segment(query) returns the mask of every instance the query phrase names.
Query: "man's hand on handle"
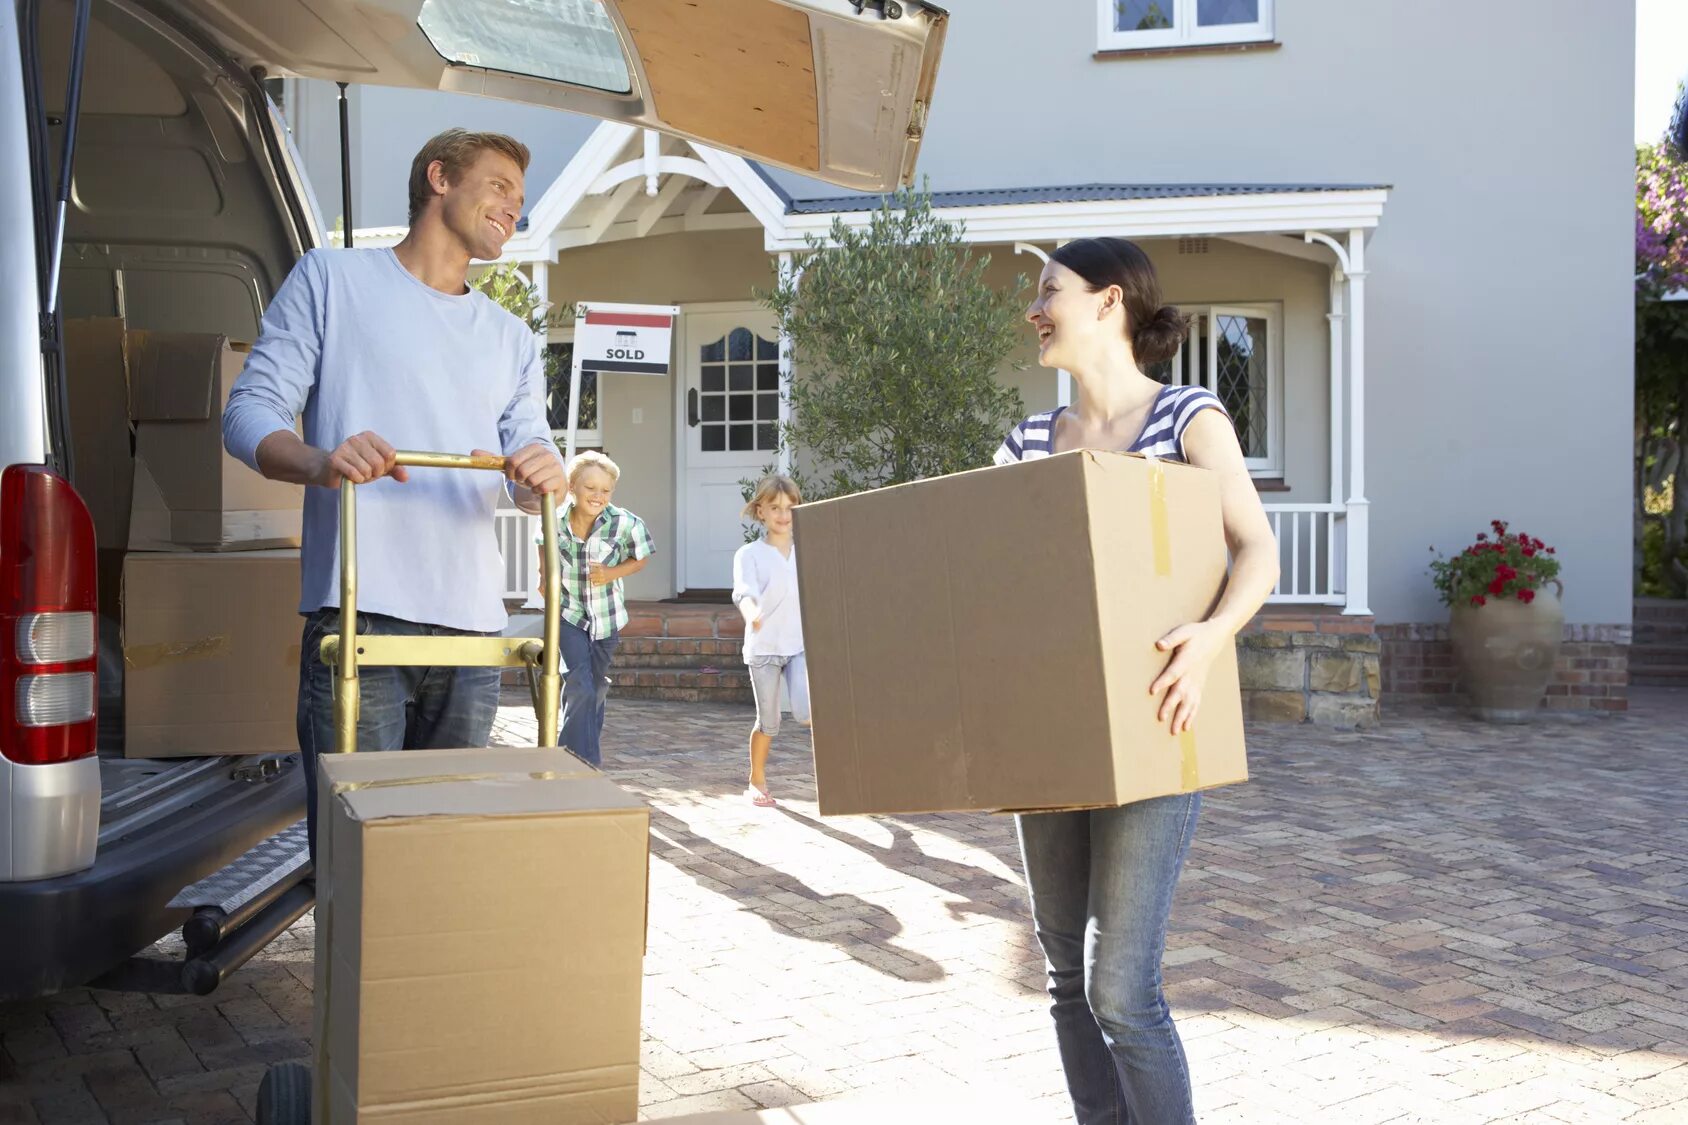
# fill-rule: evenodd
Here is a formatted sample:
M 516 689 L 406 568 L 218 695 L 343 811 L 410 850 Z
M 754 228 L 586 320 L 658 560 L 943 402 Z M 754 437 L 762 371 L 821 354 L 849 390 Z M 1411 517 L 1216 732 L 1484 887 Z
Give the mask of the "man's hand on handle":
M 547 445 L 534 443 L 520 449 L 506 458 L 505 475 L 516 485 L 526 488 L 537 496 L 565 489 L 567 484 L 565 469 L 561 460 Z M 471 452 L 475 456 L 499 456 L 494 453 L 478 449 Z
M 348 438 L 332 451 L 325 454 L 319 468 L 310 483 L 329 488 L 338 488 L 344 479 L 357 484 L 364 484 L 388 476 L 401 483 L 408 481 L 408 469 L 396 463 L 397 453 L 393 446 L 379 435 L 371 431 L 366 431 Z

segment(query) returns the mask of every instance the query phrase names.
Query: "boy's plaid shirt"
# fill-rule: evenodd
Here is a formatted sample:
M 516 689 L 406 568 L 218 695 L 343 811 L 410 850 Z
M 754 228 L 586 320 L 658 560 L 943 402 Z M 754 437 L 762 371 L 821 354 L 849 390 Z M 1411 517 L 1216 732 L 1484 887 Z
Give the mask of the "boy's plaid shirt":
M 600 515 L 584 542 L 575 536 L 568 521 L 575 502 L 571 494 L 558 513 L 558 540 L 560 583 L 562 594 L 561 619 L 586 631 L 595 640 L 606 639 L 628 623 L 622 580 L 594 587 L 589 580 L 589 562 L 599 562 L 608 567 L 651 556 L 655 548 L 644 521 L 629 511 L 611 504 Z

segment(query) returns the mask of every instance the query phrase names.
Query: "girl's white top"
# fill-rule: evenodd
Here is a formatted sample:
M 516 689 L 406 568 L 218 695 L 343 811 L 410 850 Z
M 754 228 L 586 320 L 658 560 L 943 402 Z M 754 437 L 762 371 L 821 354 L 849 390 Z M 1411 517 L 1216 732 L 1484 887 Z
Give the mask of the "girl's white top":
M 798 655 L 804 651 L 801 623 L 795 545 L 788 556 L 760 538 L 739 548 L 734 557 L 734 580 L 732 596 L 735 606 L 748 597 L 754 599 L 760 608 L 763 623 L 759 632 L 746 625 L 743 654 L 747 663 L 756 657 Z

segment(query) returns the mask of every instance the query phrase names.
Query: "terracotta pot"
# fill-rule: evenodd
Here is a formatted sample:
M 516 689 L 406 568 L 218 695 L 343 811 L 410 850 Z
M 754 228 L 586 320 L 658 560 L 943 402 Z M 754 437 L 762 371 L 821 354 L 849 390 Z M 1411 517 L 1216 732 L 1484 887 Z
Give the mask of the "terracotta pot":
M 1539 710 L 1562 644 L 1564 617 L 1559 597 L 1543 588 L 1529 604 L 1513 598 L 1491 598 L 1482 606 L 1461 605 L 1451 608 L 1450 638 L 1462 685 L 1470 697 L 1478 718 L 1493 722 L 1514 723 L 1527 721 Z

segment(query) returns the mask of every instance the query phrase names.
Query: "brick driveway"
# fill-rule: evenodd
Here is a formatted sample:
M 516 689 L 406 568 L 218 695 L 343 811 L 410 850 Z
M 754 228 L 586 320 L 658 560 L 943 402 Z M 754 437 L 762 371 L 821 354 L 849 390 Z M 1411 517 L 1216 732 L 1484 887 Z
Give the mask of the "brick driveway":
M 1374 732 L 1345 734 L 1281 727 L 1253 731 L 1254 782 L 1211 796 L 1176 910 L 1167 971 L 1205 1122 L 1688 1122 L 1688 694 L 1640 693 L 1628 717 L 1496 729 L 1436 715 L 1394 716 Z M 770 775 L 787 808 L 756 811 L 740 801 L 739 752 L 749 710 L 690 704 L 613 702 L 606 740 L 613 775 L 655 806 L 643 1096 L 649 1118 L 704 1108 L 779 1104 L 907 1084 L 998 1088 L 1038 1102 L 1028 1122 L 1063 1121 L 1064 1102 L 1009 821 L 981 815 L 817 820 L 802 739 L 781 735 Z M 265 1064 L 307 1053 L 311 935 L 308 918 L 211 998 L 78 990 L 46 1002 L 0 1008 L 0 1122 L 243 1121 Z M 502 715 L 504 740 L 532 738 L 521 708 Z

